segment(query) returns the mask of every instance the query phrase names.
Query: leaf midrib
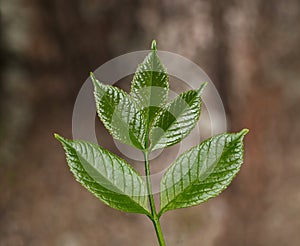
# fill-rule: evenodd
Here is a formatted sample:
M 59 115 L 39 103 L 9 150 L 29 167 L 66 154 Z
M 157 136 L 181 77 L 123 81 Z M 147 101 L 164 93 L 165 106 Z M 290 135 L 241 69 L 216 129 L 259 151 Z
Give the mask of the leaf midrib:
M 172 120 L 168 127 L 161 136 L 156 142 L 154 146 L 151 148 L 154 148 L 159 142 L 163 137 L 164 136 L 168 135 L 166 134 L 173 125 L 177 122 L 177 118 L 181 117 L 188 106 L 184 106 L 184 109 L 182 109 L 178 116 L 175 118 L 174 116 L 174 120 Z M 172 103 L 174 103 L 176 99 L 176 98 L 166 106 L 164 110 L 161 114 L 163 114 L 170 106 L 171 108 Z M 192 104 L 194 103 L 197 98 L 198 94 L 195 94 L 195 95 L 191 101 L 189 102 Z M 185 134 L 182 134 L 182 132 L 180 132 L 181 136 Z M 150 135 L 152 132 L 151 130 Z M 188 105 L 188 103 L 185 104 Z M 182 100 L 184 100 L 183 98 Z
M 143 210 L 144 210 L 145 214 L 149 214 L 149 212 L 135 200 L 131 197 L 119 189 L 119 187 L 117 187 L 108 179 L 104 176 L 95 168 L 84 158 L 82 158 L 82 159 L 86 161 L 86 162 L 93 170 L 98 171 L 96 172 L 100 174 L 101 178 L 102 176 L 106 181 L 107 179 L 112 186 L 112 187 L 116 187 L 116 189 L 119 193 L 120 194 L 127 197 L 137 205 Z M 74 151 L 79 161 L 79 163 L 82 168 L 85 172 L 93 181 L 93 182 L 97 184 L 106 190 L 108 190 L 107 188 L 103 186 L 99 183 L 90 175 L 89 174 L 84 167 L 80 161 L 81 158 L 79 157 L 78 154 L 77 150 L 68 142 L 66 140 L 65 144 Z M 116 193 L 118 192 L 113 192 Z
M 200 181 L 197 178 L 191 182 L 190 181 L 190 185 L 184 188 L 181 193 L 174 196 L 172 200 L 170 201 L 160 210 L 159 215 L 162 215 L 168 208 L 174 201 L 175 200 L 181 195 L 179 194 L 185 193 L 186 190 L 190 188 L 190 186 L 196 185 L 194 184 Z M 226 154 L 224 153 L 229 153 L 227 152 L 236 146 L 233 144 L 232 144 L 233 146 L 228 147 L 222 154 L 220 158 L 219 158 L 217 162 L 220 162 L 220 159 Z M 218 164 L 219 163 L 217 163 L 211 172 L 206 178 L 210 177 L 213 173 Z M 180 180 L 171 186 L 173 187 L 179 183 L 180 182 L 181 182 Z M 240 137 L 238 137 L 234 142 L 238 141 Z M 198 175 L 197 176 L 198 178 Z
M 119 121 L 120 122 L 122 123 L 124 129 L 128 130 L 130 135 L 133 137 L 137 144 L 138 142 L 139 144 L 141 149 L 144 149 L 144 147 L 140 142 L 138 136 L 135 135 L 130 126 L 130 124 L 127 125 L 122 119 L 119 115 L 120 114 L 116 114 Z M 124 97 L 126 101 L 126 99 L 127 98 L 129 102 L 129 103 L 134 105 L 135 108 L 136 106 L 133 101 L 130 97 L 130 95 L 126 95 L 120 88 L 119 91 Z M 112 106 L 107 98 L 105 98 L 106 102 L 106 105 L 109 105 L 110 109 L 114 112 L 115 111 L 115 107 Z M 100 86 L 98 84 L 97 87 L 101 90 Z M 130 136 L 129 137 L 129 141 L 131 141 Z M 131 143 L 132 147 L 133 146 L 135 145 Z M 100 109 L 101 108 L 97 109 L 100 110 Z M 137 109 L 136 111 L 138 111 Z
M 155 55 L 154 56 L 155 51 L 152 51 L 153 60 L 152 58 L 151 61 L 151 78 L 150 76 L 151 85 L 149 97 L 149 106 L 147 108 L 147 112 L 146 131 L 147 139 L 146 146 L 148 145 L 149 137 L 150 121 L 149 123 L 150 119 L 150 106 L 152 93 L 153 79 L 153 71 Z

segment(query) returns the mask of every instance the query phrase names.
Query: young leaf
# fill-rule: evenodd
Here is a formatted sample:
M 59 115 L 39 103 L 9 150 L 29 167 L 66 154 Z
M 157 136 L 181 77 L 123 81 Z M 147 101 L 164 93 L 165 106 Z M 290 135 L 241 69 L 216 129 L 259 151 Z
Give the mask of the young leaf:
M 166 172 L 161 181 L 161 210 L 159 215 L 169 210 L 197 205 L 204 202 L 210 198 L 217 196 L 220 193 L 227 187 L 238 172 L 243 161 L 243 138 L 248 131 L 246 128 L 240 132 L 232 134 L 223 134 L 215 136 L 194 147 L 179 157 Z
M 171 146 L 179 142 L 188 135 L 195 126 L 198 121 L 200 113 L 201 107 L 201 99 L 200 95 L 202 91 L 206 84 L 205 82 L 197 91 L 192 90 L 185 92 L 179 95 L 162 110 L 158 113 L 154 119 L 153 123 L 151 127 L 150 134 L 151 149 L 153 150 L 166 147 Z
M 147 203 L 146 190 L 145 182 L 138 174 L 126 161 L 104 149 L 94 144 L 88 142 L 67 140 L 55 133 L 55 136 L 62 144 L 65 150 L 68 164 L 77 181 L 79 182 L 87 189 L 103 202 L 111 207 L 122 211 L 140 213 L 149 215 Z
M 144 126 L 145 125 L 143 115 L 137 107 L 134 102 L 128 94 L 122 90 L 116 87 L 109 85 L 103 84 L 97 80 L 93 74 L 91 74 L 91 78 L 94 84 L 95 91 L 94 91 L 96 103 L 97 111 L 100 118 L 104 125 L 115 139 L 117 139 L 126 144 L 130 145 L 139 149 L 144 149 L 145 141 L 145 135 L 146 137 Z
M 168 96 L 168 90 L 169 86 L 168 81 L 169 79 L 165 69 L 159 58 L 157 54 L 156 43 L 154 40 L 152 43 L 152 50 L 142 63 L 138 67 L 133 79 L 131 89 L 131 95 L 135 101 L 143 110 L 147 132 L 152 121 L 155 115 L 160 108 L 164 106 L 167 100 Z

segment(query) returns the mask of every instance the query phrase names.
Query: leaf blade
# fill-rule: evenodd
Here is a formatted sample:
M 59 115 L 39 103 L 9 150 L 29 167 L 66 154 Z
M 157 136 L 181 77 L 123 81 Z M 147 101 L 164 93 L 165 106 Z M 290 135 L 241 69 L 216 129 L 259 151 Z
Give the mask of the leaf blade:
M 94 86 L 94 92 L 96 104 L 97 112 L 99 117 L 107 129 L 114 138 L 124 143 L 132 146 L 139 149 L 143 150 L 145 143 L 145 138 L 144 119 L 142 114 L 132 99 L 127 93 L 116 87 L 110 85 L 106 85 L 97 80 L 93 74 L 91 74 L 91 78 L 93 82 Z
M 161 62 L 157 54 L 156 42 L 153 40 L 151 47 L 152 50 L 144 60 L 138 67 L 133 78 L 131 86 L 131 95 L 133 99 L 140 107 L 143 111 L 145 119 L 146 128 L 148 129 L 155 115 L 165 104 L 168 98 L 169 82 L 168 84 L 169 79 L 164 66 Z
M 224 190 L 229 185 L 240 169 L 243 161 L 243 138 L 249 130 L 245 129 L 240 132 L 233 134 L 221 134 L 211 138 L 194 147 L 180 156 L 170 167 L 164 175 L 161 181 L 161 210 L 158 215 L 160 215 L 169 210 L 197 205 L 208 200 L 209 199 L 216 196 Z
M 197 91 L 193 90 L 187 91 L 182 93 L 174 99 L 161 110 L 156 116 L 153 121 L 150 131 L 150 135 L 151 149 L 153 150 L 157 149 L 171 146 L 179 142 L 189 134 L 198 122 L 200 114 L 202 101 L 201 98 L 201 93 L 206 84 L 205 82 Z
M 118 210 L 126 212 L 132 212 L 145 214 L 149 214 L 149 210 L 147 205 L 146 188 L 145 182 L 138 174 L 126 161 L 95 144 L 83 141 L 78 141 L 68 140 L 56 134 L 55 137 L 63 146 L 65 150 L 67 161 L 71 171 L 75 177 L 77 181 L 92 193 L 99 199 L 107 205 Z

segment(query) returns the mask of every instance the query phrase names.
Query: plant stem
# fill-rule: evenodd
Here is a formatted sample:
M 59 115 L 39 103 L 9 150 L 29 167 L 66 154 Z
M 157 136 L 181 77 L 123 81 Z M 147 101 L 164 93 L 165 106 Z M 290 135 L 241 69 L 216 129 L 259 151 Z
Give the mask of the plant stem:
M 162 231 L 158 215 L 156 209 L 154 199 L 152 192 L 151 178 L 150 175 L 149 155 L 149 153 L 148 152 L 144 152 L 145 165 L 145 169 L 147 188 L 148 195 L 151 211 L 151 216 L 148 217 L 152 220 L 155 230 L 159 243 L 160 246 L 166 246 Z

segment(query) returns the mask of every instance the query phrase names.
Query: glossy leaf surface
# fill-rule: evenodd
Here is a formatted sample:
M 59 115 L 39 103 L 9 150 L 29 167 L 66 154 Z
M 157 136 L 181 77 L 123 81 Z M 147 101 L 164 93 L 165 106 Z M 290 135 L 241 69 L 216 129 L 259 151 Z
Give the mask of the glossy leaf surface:
M 146 186 L 144 181 L 132 167 L 124 160 L 96 145 L 88 142 L 67 140 L 56 134 L 55 136 L 62 144 L 65 150 L 67 161 L 71 171 L 75 175 L 76 180 L 103 202 L 111 207 L 122 211 L 140 213 L 145 214 L 149 214 L 147 203 L 146 190 Z
M 126 144 L 130 145 L 139 149 L 144 149 L 145 143 L 145 139 L 146 135 L 144 118 L 142 113 L 128 94 L 122 90 L 116 87 L 110 85 L 106 85 L 100 82 L 91 74 L 91 78 L 94 84 L 95 91 L 94 92 L 96 103 L 97 110 L 99 117 L 112 136 L 117 139 Z
M 160 109 L 160 108 L 164 107 L 168 97 L 168 93 L 169 85 L 168 81 L 169 79 L 165 69 L 159 58 L 157 54 L 156 44 L 153 40 L 152 46 L 152 50 L 142 63 L 138 67 L 133 79 L 131 87 L 131 96 L 140 107 L 141 108 L 145 118 L 146 129 L 148 129 L 155 115 Z
M 169 210 L 197 205 L 206 201 L 211 198 L 216 196 L 224 190 L 231 182 L 240 169 L 243 161 L 243 137 L 249 131 L 245 129 L 240 132 L 232 134 L 223 134 L 215 136 L 194 147 L 177 158 L 164 175 L 161 181 L 161 208 L 160 215 Z
M 193 90 L 188 91 L 183 93 L 179 95 L 172 101 L 162 110 L 158 113 L 154 119 L 150 132 L 150 136 L 151 148 L 153 150 L 166 147 L 171 146 L 179 142 L 190 133 L 195 126 L 199 119 L 200 112 L 201 108 L 201 98 L 200 96 L 203 89 L 206 84 L 203 84 L 197 91 Z

